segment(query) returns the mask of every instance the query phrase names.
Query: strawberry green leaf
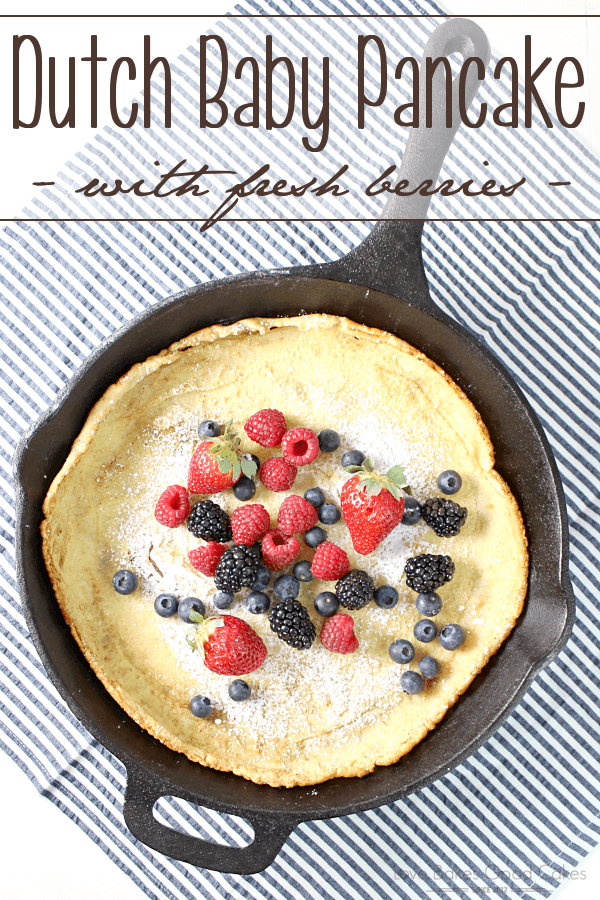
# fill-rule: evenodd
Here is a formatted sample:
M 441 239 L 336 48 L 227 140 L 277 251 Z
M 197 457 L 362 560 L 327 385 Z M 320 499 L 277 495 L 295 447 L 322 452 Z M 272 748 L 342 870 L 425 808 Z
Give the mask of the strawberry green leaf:
M 252 479 L 256 474 L 257 470 L 257 466 L 255 462 L 242 457 L 241 462 L 241 469 L 243 474 Z
M 362 466 L 351 465 L 349 466 L 344 467 L 344 471 L 348 472 L 349 473 L 353 473 L 362 472 L 363 470 Z
M 228 473 L 232 467 L 231 460 L 224 455 L 220 455 L 218 458 L 218 467 L 220 472 L 224 474 Z
M 398 465 L 391 468 L 386 474 L 389 479 L 398 487 L 402 487 L 406 483 L 406 479 L 403 466 Z
M 192 609 L 189 614 L 189 617 L 190 621 L 197 623 L 202 623 L 203 619 L 202 615 L 195 610 Z
M 367 492 L 368 496 L 378 496 L 381 492 L 383 487 L 381 483 L 367 483 Z
M 366 472 L 370 473 L 374 471 L 374 463 L 372 459 L 370 458 L 366 458 L 363 462 L 362 467 Z
M 242 471 L 242 467 L 240 462 L 238 458 L 236 458 L 233 464 L 233 470 L 232 475 L 234 482 L 238 480 L 240 476 Z
M 402 488 L 402 492 L 406 495 L 412 497 L 414 496 L 414 492 L 411 486 L 407 485 Z

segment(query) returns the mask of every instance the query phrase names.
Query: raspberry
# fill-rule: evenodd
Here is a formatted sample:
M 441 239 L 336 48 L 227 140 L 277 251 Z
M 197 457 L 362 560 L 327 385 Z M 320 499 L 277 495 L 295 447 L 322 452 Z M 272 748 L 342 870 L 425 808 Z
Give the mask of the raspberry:
M 286 425 L 284 416 L 280 411 L 273 409 L 263 409 L 250 417 L 245 423 L 244 428 L 248 436 L 254 441 L 264 447 L 274 447 L 279 445 L 286 430 Z
M 189 510 L 189 498 L 187 489 L 180 485 L 171 485 L 161 495 L 156 505 L 154 515 L 159 523 L 168 527 L 174 528 L 181 524 L 187 517 Z
M 272 529 L 262 538 L 261 548 L 263 556 L 263 563 L 271 569 L 275 571 L 286 568 L 296 557 L 301 549 L 297 538 L 282 535 L 277 529 Z
M 281 440 L 282 453 L 285 460 L 289 463 L 295 466 L 303 466 L 308 464 L 315 459 L 319 451 L 319 443 L 317 438 L 312 430 L 300 427 L 287 430 Z
M 321 631 L 320 637 L 321 643 L 325 648 L 333 652 L 345 654 L 354 652 L 358 648 L 359 643 L 354 633 L 354 620 L 348 613 L 338 613 L 326 620 Z
M 231 519 L 231 527 L 234 540 L 236 544 L 252 545 L 264 535 L 270 527 L 270 516 L 266 509 L 260 504 L 252 504 L 246 506 L 237 508 L 233 513 Z
M 341 578 L 349 571 L 350 565 L 348 557 L 343 549 L 332 543 L 326 541 L 318 546 L 316 550 L 312 561 L 311 570 L 314 577 L 324 580 L 333 580 Z
M 265 461 L 260 470 L 260 478 L 264 486 L 269 489 L 278 492 L 286 490 L 292 487 L 297 473 L 296 467 L 288 463 L 281 457 L 274 457 Z
M 188 552 L 188 559 L 193 568 L 200 572 L 207 577 L 214 577 L 218 563 L 227 549 L 226 545 L 211 541 L 205 545 L 194 549 Z
M 297 495 L 290 495 L 285 498 L 280 507 L 277 520 L 278 530 L 284 535 L 289 536 L 296 533 L 303 533 L 314 526 L 318 520 L 318 515 L 316 510 L 307 500 Z

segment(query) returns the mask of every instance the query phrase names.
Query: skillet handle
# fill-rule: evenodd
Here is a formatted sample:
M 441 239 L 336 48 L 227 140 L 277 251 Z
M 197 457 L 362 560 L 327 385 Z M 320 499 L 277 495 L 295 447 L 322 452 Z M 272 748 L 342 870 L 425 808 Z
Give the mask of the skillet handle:
M 254 842 L 244 847 L 234 847 L 216 843 L 171 829 L 158 821 L 153 814 L 154 803 L 162 797 L 176 795 L 197 803 L 197 797 L 186 797 L 184 791 L 169 789 L 163 781 L 136 767 L 128 766 L 126 788 L 123 812 L 126 825 L 135 837 L 143 843 L 166 856 L 200 867 L 216 871 L 247 875 L 262 871 L 272 863 L 299 820 L 267 815 L 250 815 L 244 812 L 242 816 L 250 821 L 255 833 Z

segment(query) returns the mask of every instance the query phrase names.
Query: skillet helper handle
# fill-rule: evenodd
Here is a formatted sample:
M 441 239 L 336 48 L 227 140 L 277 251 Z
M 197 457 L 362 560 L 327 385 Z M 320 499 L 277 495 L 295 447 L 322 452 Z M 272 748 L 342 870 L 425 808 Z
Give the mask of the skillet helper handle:
M 162 781 L 135 767 L 128 767 L 126 788 L 123 812 L 126 825 L 133 835 L 144 844 L 169 857 L 200 867 L 216 871 L 247 875 L 262 871 L 273 862 L 281 848 L 296 825 L 297 821 L 275 816 L 241 814 L 252 823 L 255 834 L 253 842 L 245 847 L 235 847 L 215 843 L 172 829 L 158 821 L 153 814 L 153 806 L 161 797 L 175 795 Z

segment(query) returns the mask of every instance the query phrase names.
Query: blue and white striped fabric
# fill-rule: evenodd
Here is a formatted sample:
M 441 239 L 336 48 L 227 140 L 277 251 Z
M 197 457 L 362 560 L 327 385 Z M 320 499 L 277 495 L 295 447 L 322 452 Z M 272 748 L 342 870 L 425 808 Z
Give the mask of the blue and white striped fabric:
M 347 900 L 363 897 L 416 898 L 485 888 L 508 897 L 548 896 L 600 838 L 599 714 L 597 700 L 600 677 L 600 525 L 598 514 L 600 327 L 596 303 L 599 290 L 600 227 L 597 223 L 431 222 L 425 228 L 424 253 L 430 286 L 437 303 L 490 348 L 516 377 L 546 428 L 565 486 L 571 529 L 571 575 L 579 606 L 570 644 L 540 676 L 502 728 L 466 762 L 428 788 L 388 806 L 344 818 L 298 826 L 269 870 L 247 877 L 208 872 L 161 856 L 135 841 L 123 824 L 124 770 L 75 720 L 49 681 L 34 650 L 23 619 L 14 574 L 14 530 L 11 458 L 20 435 L 44 410 L 93 349 L 123 323 L 162 297 L 192 284 L 251 269 L 322 261 L 339 256 L 368 234 L 367 222 L 305 223 L 233 222 L 202 233 L 198 222 L 60 222 L 92 214 L 122 218 L 203 216 L 205 209 L 182 200 L 143 205 L 130 196 L 103 200 L 94 213 L 70 189 L 109 171 L 128 181 L 155 175 L 153 160 L 173 163 L 184 157 L 246 172 L 276 155 L 290 175 L 331 174 L 351 156 L 360 179 L 373 176 L 397 159 L 401 141 L 389 112 L 373 110 L 371 127 L 361 134 L 351 128 L 352 88 L 346 71 L 335 82 L 335 129 L 323 154 L 305 154 L 295 130 L 237 135 L 235 129 L 200 134 L 190 122 L 193 89 L 198 69 L 198 44 L 191 45 L 173 68 L 173 129 L 116 131 L 109 127 L 65 165 L 56 185 L 28 205 L 26 214 L 57 221 L 11 223 L 0 234 L 2 401 L 4 412 L 0 426 L 1 589 L 0 743 L 44 794 L 70 815 L 151 898 L 215 898 L 296 900 L 308 896 Z M 568 131 L 533 129 L 505 129 L 497 135 L 459 133 L 443 173 L 456 179 L 492 152 L 497 171 L 508 180 L 517 168 L 528 177 L 521 216 L 594 217 L 600 164 Z M 357 36 L 350 19 L 226 19 L 218 29 L 241 54 L 260 55 L 267 30 L 292 57 L 309 44 L 324 55 L 334 43 L 336 60 L 351 60 Z M 246 822 L 174 801 L 160 803 L 162 820 L 204 837 L 243 845 L 251 835 Z M 435 19 L 377 19 L 361 26 L 362 33 L 381 33 L 394 58 L 419 56 Z M 315 0 L 314 6 L 250 3 L 239 11 L 277 13 L 440 13 L 435 6 L 335 3 Z M 302 208 L 304 216 L 365 218 L 378 215 L 381 205 L 348 194 L 340 208 L 332 197 Z M 434 205 L 433 216 L 486 216 L 486 208 L 457 201 L 451 206 Z M 551 194 L 542 185 L 553 177 L 591 186 L 587 194 Z M 298 206 L 274 208 L 256 201 L 244 207 L 245 216 L 298 215 Z M 494 105 L 506 101 L 507 83 L 484 85 L 480 98 Z

